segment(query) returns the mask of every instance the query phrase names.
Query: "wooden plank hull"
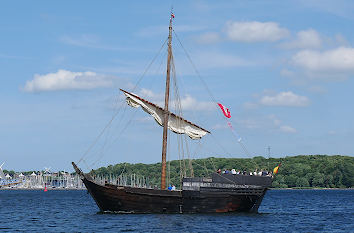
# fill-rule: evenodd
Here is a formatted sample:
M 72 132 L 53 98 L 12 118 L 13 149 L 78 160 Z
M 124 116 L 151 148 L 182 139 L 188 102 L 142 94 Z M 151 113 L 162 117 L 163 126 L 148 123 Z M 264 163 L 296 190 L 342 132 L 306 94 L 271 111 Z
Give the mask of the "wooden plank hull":
M 111 185 L 100 185 L 84 177 L 83 181 L 89 192 L 102 212 L 108 211 L 122 213 L 209 213 L 232 212 L 257 212 L 267 188 L 232 190 L 225 190 L 205 189 L 197 191 L 190 190 L 174 191 L 151 189 Z

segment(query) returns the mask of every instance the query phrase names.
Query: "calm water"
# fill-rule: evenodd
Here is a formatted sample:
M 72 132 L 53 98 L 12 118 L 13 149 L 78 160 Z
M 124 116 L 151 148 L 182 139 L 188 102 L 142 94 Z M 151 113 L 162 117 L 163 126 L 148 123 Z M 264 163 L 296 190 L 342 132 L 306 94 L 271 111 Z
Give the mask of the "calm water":
M 315 232 L 319 231 L 326 232 L 354 232 L 354 190 L 270 190 L 264 199 L 258 214 L 224 214 L 182 215 L 161 215 L 151 214 L 147 215 L 117 214 L 98 214 L 96 205 L 86 191 L 71 191 L 49 190 L 48 192 L 38 191 L 0 190 L 0 232 L 24 231 L 67 232 L 125 232 L 129 231 L 144 232 L 251 232 Z

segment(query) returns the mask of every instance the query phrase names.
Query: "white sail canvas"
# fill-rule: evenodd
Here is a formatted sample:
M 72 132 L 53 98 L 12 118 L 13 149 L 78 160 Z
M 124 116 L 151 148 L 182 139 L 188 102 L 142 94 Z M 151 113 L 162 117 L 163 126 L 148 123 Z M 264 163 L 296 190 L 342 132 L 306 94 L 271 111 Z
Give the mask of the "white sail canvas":
M 192 139 L 200 139 L 208 133 L 211 133 L 206 130 L 172 113 L 170 113 L 168 120 L 168 129 L 175 133 L 188 135 Z M 137 107 L 141 107 L 146 112 L 151 115 L 160 126 L 163 126 L 163 119 L 164 110 L 160 107 L 145 100 L 135 95 L 128 92 L 122 90 L 126 96 L 126 100 L 129 106 L 137 108 Z

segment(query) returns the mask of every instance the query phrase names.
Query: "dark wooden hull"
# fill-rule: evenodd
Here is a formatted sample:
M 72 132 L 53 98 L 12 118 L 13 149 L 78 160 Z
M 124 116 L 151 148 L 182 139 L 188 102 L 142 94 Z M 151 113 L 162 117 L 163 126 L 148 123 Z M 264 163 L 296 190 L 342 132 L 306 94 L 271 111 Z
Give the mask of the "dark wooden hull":
M 84 177 L 83 181 L 89 192 L 102 212 L 108 211 L 122 213 L 209 213 L 232 212 L 257 212 L 263 198 L 267 190 L 265 187 L 253 188 L 231 189 L 213 189 L 207 188 L 196 191 L 192 190 L 174 191 L 130 187 L 126 186 L 109 185 L 100 185 Z

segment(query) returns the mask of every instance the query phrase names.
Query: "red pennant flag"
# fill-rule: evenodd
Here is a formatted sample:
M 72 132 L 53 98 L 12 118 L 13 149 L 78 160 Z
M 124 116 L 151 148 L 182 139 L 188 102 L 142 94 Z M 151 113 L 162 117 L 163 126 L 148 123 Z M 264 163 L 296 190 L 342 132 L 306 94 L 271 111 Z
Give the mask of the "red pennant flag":
M 175 18 L 175 16 L 172 12 L 171 17 L 171 18 Z
M 223 105 L 219 103 L 218 104 L 219 108 L 220 107 L 222 111 L 225 116 L 225 117 L 230 118 L 231 118 L 231 114 L 228 108 L 227 108 Z

